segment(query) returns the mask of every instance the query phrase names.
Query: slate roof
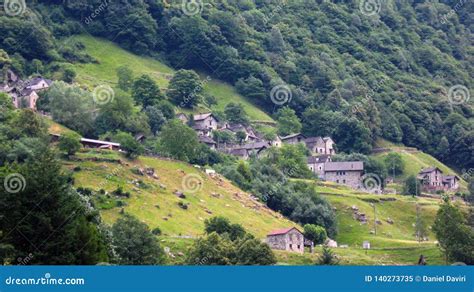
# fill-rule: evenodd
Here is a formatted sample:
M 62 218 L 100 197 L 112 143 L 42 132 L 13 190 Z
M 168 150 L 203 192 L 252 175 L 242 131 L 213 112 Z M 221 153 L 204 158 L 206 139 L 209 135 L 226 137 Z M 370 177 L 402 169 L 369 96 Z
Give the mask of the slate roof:
M 201 135 L 198 137 L 200 142 L 202 143 L 211 144 L 217 144 L 213 139 L 208 136 L 202 135 Z
M 441 169 L 440 169 L 437 167 L 427 167 L 429 168 L 422 169 L 419 173 L 419 174 L 430 173 L 436 170 L 438 170 L 442 173 Z
M 319 163 L 323 163 L 330 162 L 331 155 L 321 155 L 319 156 L 312 156 L 308 157 L 307 162 L 309 164 Z
M 364 165 L 362 161 L 352 161 L 348 162 L 327 162 L 325 165 L 325 170 L 326 172 L 335 171 L 363 171 L 364 169 Z
M 292 227 L 290 228 L 275 230 L 271 232 L 266 236 L 268 236 L 283 235 L 288 233 L 290 231 L 294 229 L 298 231 L 299 233 L 303 233 L 300 230 L 295 227 Z
M 456 180 L 460 180 L 460 178 L 458 176 L 454 175 L 449 175 L 447 176 L 443 176 L 443 182 L 447 182 L 451 180 L 458 179 Z
M 299 133 L 295 133 L 297 134 L 292 134 L 287 136 L 281 137 L 279 138 L 282 140 L 286 140 L 300 136 L 300 137 L 304 139 L 305 138 L 306 138 L 303 134 Z
M 238 148 L 243 149 L 251 150 L 254 149 L 258 149 L 271 147 L 271 144 L 268 142 L 257 142 L 253 143 L 245 144 Z
M 46 79 L 42 77 L 36 77 L 26 81 L 26 87 L 37 85 L 39 83 L 44 80 L 48 85 L 51 85 L 52 81 L 53 80 Z
M 194 121 L 201 121 L 206 119 L 211 116 L 215 118 L 216 120 L 218 119 L 214 117 L 212 113 L 204 113 L 206 114 L 202 114 L 194 115 Z

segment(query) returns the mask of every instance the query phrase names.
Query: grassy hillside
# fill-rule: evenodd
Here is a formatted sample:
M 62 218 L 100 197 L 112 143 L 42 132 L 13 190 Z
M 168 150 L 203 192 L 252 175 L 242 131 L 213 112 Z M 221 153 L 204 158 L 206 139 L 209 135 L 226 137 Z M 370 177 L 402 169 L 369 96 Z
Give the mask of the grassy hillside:
M 262 238 L 270 231 L 274 229 L 285 228 L 296 224 L 284 219 L 281 215 L 270 210 L 254 200 L 247 194 L 230 184 L 227 180 L 208 176 L 202 171 L 184 163 L 153 158 L 143 157 L 133 161 L 127 161 L 117 153 L 108 151 L 85 150 L 78 154 L 75 161 L 65 161 L 66 168 L 76 169 L 74 176 L 76 186 L 86 187 L 96 191 L 103 189 L 111 195 L 96 195 L 94 201 L 100 210 L 106 222 L 113 223 L 120 215 L 121 209 L 120 204 L 124 204 L 123 211 L 133 214 L 152 228 L 159 227 L 165 236 L 186 236 L 195 237 L 203 233 L 205 219 L 215 216 L 224 216 L 235 222 L 242 224 L 247 230 L 256 236 Z M 131 192 L 131 198 L 118 198 L 110 194 L 120 186 L 124 192 Z M 156 178 L 149 175 L 138 175 L 135 170 L 149 168 L 155 169 Z M 182 191 L 187 198 L 181 200 L 174 191 Z M 177 203 L 189 204 L 187 210 L 182 209 Z M 199 190 L 193 194 L 191 187 L 195 187 Z M 186 181 L 190 187 L 185 187 Z
M 114 151 L 82 150 L 73 161 L 64 161 L 65 166 L 74 172 L 75 185 L 90 188 L 96 191 L 103 189 L 109 194 L 95 194 L 93 200 L 107 223 L 113 223 L 124 212 L 133 214 L 152 228 L 159 227 L 164 234 L 159 238 L 163 246 L 170 248 L 173 254 L 185 254 L 195 238 L 203 234 L 204 220 L 217 215 L 228 217 L 232 221 L 243 225 L 250 232 L 262 240 L 270 230 L 297 225 L 265 207 L 224 179 L 207 176 L 203 171 L 184 163 L 147 157 L 142 157 L 133 161 L 128 161 Z M 429 264 L 443 264 L 443 258 L 435 244 L 433 234 L 429 231 L 429 242 L 418 243 L 414 236 L 414 224 L 416 216 L 416 203 L 420 206 L 422 216 L 428 226 L 432 225 L 439 201 L 432 199 L 416 199 L 399 195 L 379 196 L 356 192 L 345 187 L 329 183 L 314 183 L 316 190 L 330 201 L 336 210 L 340 234 L 335 238 L 339 243 L 349 247 L 335 249 L 343 264 L 359 265 L 370 264 L 386 264 L 401 265 L 414 264 L 421 253 L 428 257 Z M 284 252 L 276 252 L 279 264 L 297 265 L 314 263 L 322 248 L 317 247 L 315 254 L 306 253 L 302 255 Z M 182 183 L 191 175 L 203 184 L 195 193 L 186 190 Z M 362 224 L 353 217 L 353 205 L 368 218 L 367 224 Z M 111 193 L 121 186 L 124 192 L 131 192 L 131 198 L 118 198 Z M 148 167 L 153 168 L 157 177 L 137 174 L 136 169 L 144 169 Z M 375 204 L 377 217 L 383 224 L 377 224 L 377 235 L 371 233 L 374 225 L 373 208 L 371 204 Z M 361 247 L 364 240 L 370 241 L 373 249 L 366 253 Z M 170 259 L 172 264 L 181 264 L 185 258 L 181 255 Z M 181 199 L 173 193 L 178 190 L 184 192 L 187 198 Z M 178 206 L 179 201 L 190 205 L 186 211 Z M 387 222 L 388 218 L 394 221 L 392 225 Z
M 147 74 L 153 77 L 162 89 L 166 90 L 170 80 L 174 74 L 174 70 L 166 65 L 154 59 L 135 55 L 121 48 L 110 41 L 83 35 L 73 37 L 66 41 L 76 40 L 85 45 L 87 53 L 98 61 L 97 63 L 77 64 L 73 64 L 77 74 L 76 82 L 92 88 L 105 83 L 114 86 L 117 82 L 116 69 L 120 66 L 125 66 L 129 68 L 133 71 L 135 76 Z M 238 94 L 232 86 L 217 80 L 205 81 L 204 92 L 212 95 L 216 97 L 218 102 L 212 109 L 223 110 L 226 104 L 230 102 L 241 102 L 252 120 L 265 121 L 273 121 L 271 117 L 255 106 L 248 100 Z M 204 108 L 199 108 L 196 112 L 209 110 Z M 201 76 L 204 81 L 207 76 Z
M 411 175 L 416 175 L 421 169 L 433 166 L 440 168 L 445 174 L 456 174 L 456 171 L 447 166 L 432 156 L 426 153 L 417 150 L 413 148 L 408 148 L 401 145 L 396 145 L 384 140 L 379 140 L 376 146 L 384 148 L 391 150 L 383 153 L 375 154 L 374 156 L 378 161 L 383 161 L 386 156 L 392 151 L 400 154 L 405 164 L 405 167 L 402 175 L 398 176 L 397 179 L 402 180 Z M 465 188 L 467 184 L 463 179 L 461 182 L 461 186 Z M 462 180 L 461 175 L 458 175 Z
M 438 208 L 439 200 L 423 198 L 415 198 L 398 195 L 374 195 L 358 192 L 343 186 L 330 183 L 317 183 L 314 188 L 328 200 L 336 210 L 339 233 L 335 239 L 339 245 L 347 245 L 347 248 L 337 248 L 333 250 L 341 259 L 341 264 L 360 265 L 408 265 L 415 264 L 421 254 L 427 256 L 429 265 L 444 265 L 443 257 L 435 243 L 435 237 L 431 231 L 431 227 Z M 292 264 L 313 264 L 322 248 L 317 248 L 315 254 L 298 255 L 281 252 L 277 253 L 280 261 Z M 416 219 L 416 207 L 418 203 L 420 215 L 428 227 L 428 241 L 419 243 L 414 236 L 415 231 L 414 226 Z M 366 214 L 368 224 L 363 224 L 354 218 L 354 206 L 360 212 Z M 369 241 L 371 245 L 371 250 L 367 252 L 361 248 L 363 241 Z M 377 225 L 377 234 L 373 234 L 374 226 L 374 204 L 375 206 L 375 217 L 382 223 Z M 392 224 L 387 222 L 391 220 Z

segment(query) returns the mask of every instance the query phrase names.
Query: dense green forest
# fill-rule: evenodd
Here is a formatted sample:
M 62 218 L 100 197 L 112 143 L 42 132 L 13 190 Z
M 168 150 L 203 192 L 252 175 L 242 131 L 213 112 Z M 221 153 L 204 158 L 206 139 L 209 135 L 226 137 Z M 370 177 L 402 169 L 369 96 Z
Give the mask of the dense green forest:
M 176 68 L 194 69 L 235 85 L 240 92 L 272 115 L 283 105 L 289 105 L 301 120 L 303 132 L 308 135 L 332 135 L 337 142 L 340 151 L 369 153 L 378 137 L 424 150 L 459 170 L 474 167 L 473 145 L 474 141 L 473 115 L 469 89 L 473 79 L 473 60 L 472 33 L 473 6 L 469 3 L 452 0 L 434 1 L 376 1 L 376 11 L 370 11 L 359 1 L 281 1 L 259 0 L 194 1 L 190 3 L 175 1 L 141 0 L 106 1 L 92 0 L 64 1 L 38 1 L 27 2 L 27 8 L 21 15 L 14 17 L 7 15 L 0 17 L 1 40 L 0 47 L 8 54 L 11 67 L 25 75 L 36 73 L 49 74 L 66 69 L 66 62 L 96 62 L 80 52 L 80 44 L 62 44 L 61 40 L 71 35 L 87 33 L 109 39 L 138 54 L 154 56 Z

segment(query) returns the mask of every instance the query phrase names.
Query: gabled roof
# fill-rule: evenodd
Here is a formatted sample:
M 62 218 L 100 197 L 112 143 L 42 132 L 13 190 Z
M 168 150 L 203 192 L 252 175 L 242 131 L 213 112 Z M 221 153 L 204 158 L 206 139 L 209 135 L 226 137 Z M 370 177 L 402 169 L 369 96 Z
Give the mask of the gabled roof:
M 319 156 L 312 156 L 308 157 L 307 162 L 309 164 L 319 163 L 323 163 L 330 162 L 331 158 L 331 156 L 329 155 L 321 155 Z
M 306 138 L 303 134 L 299 133 L 295 133 L 297 134 L 292 134 L 287 136 L 281 137 L 279 138 L 282 140 L 286 140 L 297 137 Z
M 436 170 L 439 170 L 442 174 L 442 170 L 440 168 L 436 167 L 427 167 L 429 168 L 422 169 L 419 173 L 419 174 L 430 173 Z
M 206 114 L 202 114 L 194 115 L 194 121 L 201 121 L 206 119 L 212 116 L 213 118 L 217 120 L 217 118 L 211 113 L 204 113 Z
M 212 144 L 217 144 L 213 139 L 208 136 L 203 135 L 199 135 L 199 137 L 198 138 L 201 143 Z
M 330 140 L 331 141 L 333 141 L 331 137 L 325 137 L 322 139 L 326 142 Z
M 238 148 L 243 149 L 251 150 L 256 149 L 267 148 L 271 147 L 271 144 L 268 142 L 254 142 L 256 143 L 250 143 L 242 146 Z
M 363 171 L 364 169 L 364 163 L 361 161 L 352 161 L 348 162 L 327 162 L 325 165 L 325 170 L 326 172 L 331 171 Z
M 21 91 L 20 94 L 22 96 L 30 96 L 33 92 L 36 93 L 34 90 L 30 89 L 25 89 Z
M 460 178 L 456 175 L 450 175 L 446 176 L 443 176 L 443 182 L 446 182 L 452 180 L 460 180 Z
M 304 140 L 304 141 L 308 143 L 317 142 L 321 142 L 325 143 L 324 142 L 323 138 L 318 136 L 319 137 L 309 137 Z
M 26 87 L 37 85 L 39 83 L 43 81 L 47 83 L 49 85 L 51 85 L 52 81 L 53 80 L 46 79 L 42 77 L 36 77 L 32 79 L 26 81 Z
M 283 235 L 288 233 L 289 232 L 294 229 L 298 231 L 298 232 L 302 234 L 302 232 L 298 229 L 296 227 L 292 227 L 290 228 L 275 230 L 271 232 L 266 236 L 268 236 Z

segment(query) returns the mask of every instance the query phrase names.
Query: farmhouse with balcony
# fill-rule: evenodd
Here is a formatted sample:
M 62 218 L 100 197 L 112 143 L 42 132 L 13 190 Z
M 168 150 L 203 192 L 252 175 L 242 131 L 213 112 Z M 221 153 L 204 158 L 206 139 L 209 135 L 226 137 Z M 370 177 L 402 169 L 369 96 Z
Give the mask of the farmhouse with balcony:
M 269 245 L 271 249 L 280 250 L 291 251 L 293 252 L 304 253 L 304 249 L 305 241 L 303 233 L 295 227 L 284 229 L 276 230 L 268 234 L 266 240 L 267 244 Z

